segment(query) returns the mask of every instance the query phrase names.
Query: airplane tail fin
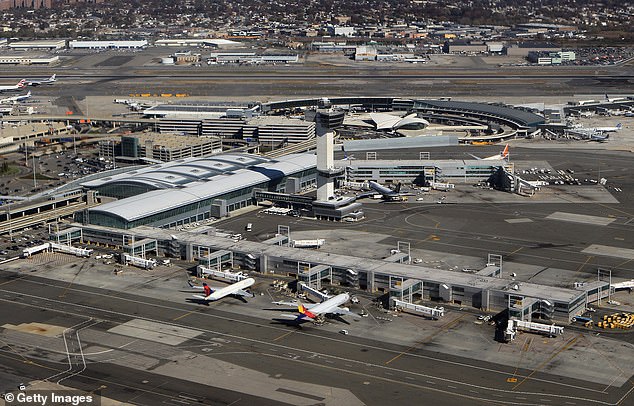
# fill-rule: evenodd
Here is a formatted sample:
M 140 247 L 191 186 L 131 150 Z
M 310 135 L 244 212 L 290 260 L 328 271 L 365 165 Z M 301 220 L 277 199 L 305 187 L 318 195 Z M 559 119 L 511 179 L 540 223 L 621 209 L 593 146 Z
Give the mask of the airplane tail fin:
M 302 315 L 312 319 L 316 318 L 316 315 L 312 313 L 300 302 L 299 301 L 298 308 L 298 312 Z
M 20 88 L 21 88 L 25 87 L 26 81 L 27 80 L 23 79 L 21 80 L 17 83 L 17 87 Z
M 401 183 L 399 182 L 396 187 L 395 189 L 395 193 L 399 193 L 401 188 Z
M 509 153 L 509 146 L 510 145 L 506 144 L 504 149 L 501 154 L 502 159 L 508 159 Z
M 55 81 L 56 79 L 56 74 L 53 74 L 50 78 L 51 81 Z
M 31 97 L 31 91 L 29 91 L 26 95 L 26 97 Z
M 622 123 L 618 123 L 616 126 L 617 129 L 621 129 L 622 127 Z

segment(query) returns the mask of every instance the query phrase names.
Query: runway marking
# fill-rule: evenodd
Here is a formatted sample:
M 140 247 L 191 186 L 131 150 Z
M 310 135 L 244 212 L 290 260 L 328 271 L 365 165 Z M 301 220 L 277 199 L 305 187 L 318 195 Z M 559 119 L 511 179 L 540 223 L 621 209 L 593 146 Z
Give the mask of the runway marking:
M 588 256 L 585 262 L 580 265 L 575 272 L 575 273 L 579 273 L 584 267 L 594 256 Z
M 40 364 L 34 361 L 26 359 L 19 359 L 21 358 L 25 358 L 18 354 L 20 358 L 7 355 L 0 352 L 0 357 L 16 361 L 20 361 L 26 364 L 33 365 L 43 369 L 45 369 L 53 371 L 57 371 L 61 372 L 61 370 L 48 366 Z
M 593 244 L 580 251 L 587 254 L 591 253 L 597 255 L 613 257 L 627 259 L 634 259 L 634 249 L 623 248 L 619 247 L 602 245 L 598 244 Z
M 10 283 L 24 279 L 28 277 L 28 275 L 25 275 L 11 280 L 0 283 L 0 286 L 2 286 L 6 285 Z
M 618 268 L 622 266 L 627 264 L 633 260 L 634 260 L 634 259 L 629 259 L 617 265 L 616 268 Z
M 573 346 L 580 337 L 582 337 L 581 332 L 579 335 L 574 337 L 569 340 L 547 359 L 540 364 L 528 375 L 520 382 L 513 387 L 512 390 L 516 390 L 520 386 L 534 374 L 540 370 L 549 363 L 558 355 L 562 352 Z
M 420 342 L 412 346 L 398 354 L 386 362 L 385 361 L 385 365 L 387 365 L 416 348 L 424 344 L 428 343 L 435 338 L 439 334 L 444 332 L 459 322 L 462 318 L 466 316 L 466 313 L 464 313 L 459 317 L 450 321 L 442 326 L 436 331 L 424 339 Z
M 313 354 L 315 352 L 297 348 L 291 348 L 286 346 L 248 337 L 237 336 L 227 333 L 212 330 L 174 324 L 174 326 L 228 337 L 241 339 L 286 350 L 298 350 L 302 352 Z M 86 305 L 46 298 L 39 296 L 23 294 L 37 299 L 66 306 L 70 305 L 77 308 L 96 311 L 103 313 L 154 321 L 154 319 L 140 317 L 122 312 L 98 308 L 93 306 Z M 482 367 L 476 365 L 448 360 L 419 354 L 410 354 L 410 356 L 442 363 L 500 374 L 504 374 L 504 371 Z M 468 386 L 488 391 L 500 391 L 504 393 L 510 393 L 510 391 L 496 388 L 482 386 L 474 384 L 454 381 L 450 379 L 437 376 L 432 376 L 422 373 L 390 368 L 392 370 L 416 376 L 437 379 L 441 381 L 456 383 L 464 386 Z M 573 388 L 581 391 L 603 393 L 602 391 L 580 386 L 538 378 L 529 378 L 534 381 L 547 383 L 559 386 Z M 600 400 L 560 395 L 555 393 L 549 394 L 526 392 L 513 392 L 517 394 L 521 393 L 533 396 L 538 395 L 562 398 L 584 400 L 599 404 L 609 404 Z M 371 364 L 361 361 L 339 357 L 329 354 L 318 353 L 319 356 L 381 368 L 389 368 L 376 364 Z M 201 316 L 212 317 L 250 325 L 261 326 L 260 324 L 238 319 L 205 313 L 200 313 Z M 63 314 L 85 317 L 85 312 L 77 313 L 72 311 L 50 308 L 48 310 Z M 42 305 L 32 305 L 22 302 L 0 298 L 1 301 L 19 305 L 41 309 Z M 389 352 L 395 352 L 381 347 L 345 341 L 346 344 L 367 347 Z M 318 335 L 301 332 L 299 333 L 304 335 L 337 342 L 344 341 Z M 145 301 L 117 297 L 118 300 L 144 305 L 150 305 Z M 59 289 L 62 287 L 32 280 L 26 280 L 25 282 Z M 108 297 L 109 295 L 96 292 L 79 290 L 75 288 L 78 292 Z M 174 307 L 157 304 L 153 306 L 171 310 L 182 310 Z M 625 399 L 634 389 L 633 386 L 621 399 Z M 273 354 L 261 354 L 268 356 L 287 359 Z M 6 294 L 15 294 L 13 291 L 0 290 Z M 345 372 L 357 373 L 346 368 Z M 307 362 L 295 358 L 296 362 Z M 155 321 L 158 323 L 169 324 L 161 321 Z M 276 348 L 270 348 L 271 351 L 276 351 Z M 122 385 L 112 382 L 114 385 L 122 386 Z M 492 395 L 502 397 L 493 392 Z M 367 376 L 366 374 L 359 373 L 357 374 Z M 323 364 L 323 368 L 329 368 Z M 278 330 L 284 329 L 274 328 Z
M 273 340 L 274 342 L 282 339 L 286 337 L 295 332 L 294 330 L 291 330 L 279 336 Z
M 595 216 L 579 214 L 563 212 L 554 212 L 544 218 L 546 219 L 585 224 L 588 225 L 601 226 L 605 226 L 611 223 L 616 220 L 614 218 L 610 218 Z
M 621 376 L 627 376 L 625 371 L 617 364 L 613 362 L 607 357 L 597 348 L 593 344 L 588 337 L 583 337 L 588 344 L 588 347 L 592 349 L 600 355 L 603 359 L 608 361 L 614 368 L 620 372 L 617 376 L 615 373 L 614 379 L 602 390 L 607 393 L 607 391 L 614 383 Z
M 442 390 L 435 387 L 431 388 L 412 383 L 412 384 L 383 377 L 380 377 L 348 369 L 344 370 L 333 366 L 319 365 L 312 362 L 299 359 L 293 359 L 298 362 L 322 368 L 327 368 L 366 377 L 370 377 L 396 383 L 399 383 L 418 388 L 425 389 L 467 398 L 486 401 L 487 399 L 475 398 L 471 396 Z M 551 394 L 524 392 L 514 392 L 517 394 L 534 395 L 551 396 L 557 398 L 585 400 L 599 404 L 612 405 L 606 402 L 598 400 L 560 395 L 555 393 Z M 508 394 L 512 392 L 495 388 L 485 387 L 478 385 L 455 381 L 446 378 L 438 377 L 432 377 L 439 380 L 445 381 L 489 391 L 494 390 Z M 390 369 L 401 372 L 423 377 L 429 377 L 428 375 L 416 372 L 406 371 L 390 368 Z M 591 392 L 595 390 L 554 382 L 549 382 L 563 386 L 571 386 L 578 389 L 584 389 Z M 261 353 L 261 355 L 282 359 L 288 359 L 280 355 Z M 124 385 L 111 381 L 100 378 L 100 382 L 111 383 L 122 388 Z M 327 357 L 345 360 L 345 358 L 337 357 L 332 355 L 320 354 Z M 73 314 L 75 313 L 53 309 L 51 310 L 65 314 Z M 124 313 L 106 310 L 101 310 L 108 313 L 122 314 Z M 266 344 L 265 342 L 245 337 L 245 339 Z M 491 395 L 498 397 L 503 397 L 500 393 L 491 393 Z M 141 388 L 134 388 L 132 389 L 155 393 Z M 454 364 L 467 366 L 469 365 L 452 362 Z M 631 390 L 620 399 L 624 399 L 632 390 Z M 350 360 L 346 360 L 358 363 L 361 361 Z M 85 307 L 90 306 L 78 305 L 74 306 Z M 228 333 L 223 335 L 231 336 Z M 94 379 L 88 376 L 85 378 Z M 487 369 L 477 367 L 477 369 Z M 539 378 L 534 380 L 541 381 Z
M 507 254 L 509 256 L 514 254 L 518 252 L 524 248 L 525 247 L 521 247 Z
M 176 321 L 188 316 L 194 313 L 195 313 L 199 312 L 197 310 L 193 310 L 177 317 L 172 319 L 172 321 Z
M 616 211 L 626 215 L 629 217 L 634 217 L 634 214 L 612 207 L 602 203 L 597 203 L 598 205 L 608 209 Z
M 66 295 L 68 291 L 74 283 L 75 279 L 77 278 L 79 274 L 83 269 L 86 263 L 84 262 L 79 269 L 75 274 L 72 279 L 63 291 L 58 297 L 60 298 L 64 298 Z

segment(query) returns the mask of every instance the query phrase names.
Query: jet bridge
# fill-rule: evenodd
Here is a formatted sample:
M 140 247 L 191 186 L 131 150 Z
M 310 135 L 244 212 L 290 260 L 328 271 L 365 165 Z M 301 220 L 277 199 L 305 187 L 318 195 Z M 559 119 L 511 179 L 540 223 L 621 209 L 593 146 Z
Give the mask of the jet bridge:
M 519 330 L 533 333 L 542 334 L 552 337 L 562 335 L 564 331 L 564 327 L 559 326 L 532 322 L 513 319 L 509 319 L 506 331 L 505 332 L 506 341 L 511 341 L 515 339 L 516 333 Z
M 430 307 L 422 305 L 407 302 L 391 297 L 395 308 L 399 310 L 410 310 L 430 317 L 436 319 L 438 319 L 444 316 L 444 307 Z
M 60 244 L 51 242 L 50 242 L 32 247 L 27 248 L 23 250 L 22 255 L 25 259 L 37 253 L 45 251 L 53 251 L 60 252 L 73 255 L 80 257 L 88 257 L 92 254 L 93 250 L 74 247 L 69 245 Z
M 310 264 L 302 263 L 298 263 L 298 277 L 299 281 L 304 283 L 312 287 L 319 289 L 323 280 L 328 279 L 326 280 L 332 281 L 332 267 L 325 265 L 319 265 L 311 266 Z
M 229 264 L 230 267 L 233 267 L 234 262 L 233 251 L 223 250 L 212 251 L 210 249 L 208 254 L 199 258 L 199 265 L 204 266 L 207 268 L 211 268 L 213 265 L 218 271 L 222 271 L 222 264 Z
M 311 294 L 318 298 L 319 300 L 324 301 L 331 297 L 330 296 L 324 293 L 323 293 L 317 289 L 315 289 L 300 281 L 299 286 L 299 290 L 310 293 Z
M 227 279 L 225 280 L 233 281 L 237 282 L 248 278 L 248 276 L 241 272 L 234 273 L 234 272 L 225 271 L 209 268 L 199 265 L 197 269 L 198 278 L 199 277 L 206 275 L 213 277 Z
M 74 255 L 80 257 L 88 257 L 92 254 L 93 250 L 89 249 L 84 249 L 62 244 L 54 243 L 50 243 L 52 250 L 61 252 Z

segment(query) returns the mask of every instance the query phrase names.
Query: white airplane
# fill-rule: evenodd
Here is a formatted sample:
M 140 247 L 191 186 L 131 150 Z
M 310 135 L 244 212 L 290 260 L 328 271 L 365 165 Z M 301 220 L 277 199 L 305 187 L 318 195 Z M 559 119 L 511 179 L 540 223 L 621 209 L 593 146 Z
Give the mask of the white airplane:
M 22 79 L 15 85 L 0 85 L 0 92 L 11 91 L 17 91 L 23 89 L 26 85 L 26 80 Z
M 616 132 L 622 129 L 622 125 L 623 124 L 619 123 L 614 127 L 601 127 L 593 128 L 593 130 L 595 130 L 599 132 Z
M 41 85 L 52 84 L 56 82 L 56 74 L 53 74 L 50 78 L 41 80 L 32 80 L 26 81 L 26 85 L 31 86 L 37 86 Z
M 499 154 L 483 158 L 480 158 L 474 155 L 470 154 L 468 154 L 472 156 L 479 160 L 499 160 L 501 159 L 509 161 L 509 146 L 510 145 L 506 144 L 504 150 L 499 153 Z
M 26 100 L 31 97 L 31 92 L 29 91 L 28 93 L 24 95 L 20 95 L 9 97 L 4 99 L 0 99 L 0 104 L 12 104 L 20 102 Z
M 193 295 L 194 298 L 208 302 L 209 301 L 215 301 L 230 295 L 245 297 L 254 297 L 253 294 L 245 290 L 247 288 L 253 285 L 256 281 L 251 277 L 221 288 L 211 288 L 205 283 L 203 283 L 202 289 L 206 295 Z M 190 284 L 194 288 L 199 288 L 197 287 Z
M 377 182 L 369 181 L 368 185 L 369 185 L 371 189 L 378 193 L 382 195 L 383 199 L 390 201 L 399 201 L 406 200 L 405 196 L 410 196 L 414 193 L 404 193 L 400 192 L 401 184 L 402 183 L 398 183 L 394 189 L 391 189 L 385 186 L 381 185 Z
M 341 315 L 348 315 L 357 318 L 362 317 L 351 311 L 346 307 L 339 307 L 350 300 L 350 295 L 347 293 L 343 293 L 332 297 L 326 296 L 328 298 L 320 303 L 314 304 L 307 304 L 305 305 L 300 302 L 273 302 L 279 305 L 297 306 L 299 315 L 283 314 L 282 316 L 286 318 L 292 318 L 295 322 L 300 322 L 309 320 L 315 322 L 322 322 L 326 314 Z

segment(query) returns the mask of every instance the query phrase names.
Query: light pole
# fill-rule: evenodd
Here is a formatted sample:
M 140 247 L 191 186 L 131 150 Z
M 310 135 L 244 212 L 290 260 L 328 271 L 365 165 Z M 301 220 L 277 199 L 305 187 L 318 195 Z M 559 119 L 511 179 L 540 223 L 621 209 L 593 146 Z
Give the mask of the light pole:
M 35 157 L 34 153 L 33 155 L 32 153 L 32 161 L 33 169 L 32 167 L 33 175 L 34 188 L 37 188 L 36 175 Z M 39 162 L 39 157 L 38 160 Z

